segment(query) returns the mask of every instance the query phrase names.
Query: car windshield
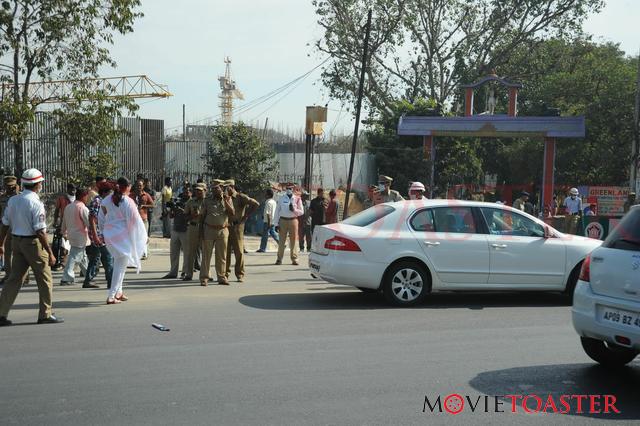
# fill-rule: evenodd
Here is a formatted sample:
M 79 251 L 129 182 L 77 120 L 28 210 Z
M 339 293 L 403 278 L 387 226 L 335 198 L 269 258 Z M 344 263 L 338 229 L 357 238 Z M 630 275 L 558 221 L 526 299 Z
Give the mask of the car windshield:
M 604 241 L 603 246 L 609 248 L 636 251 L 640 251 L 640 207 L 635 207 L 626 215 Z
M 365 210 L 352 216 L 341 222 L 341 223 L 359 227 L 364 227 L 369 225 L 373 223 L 395 211 L 393 207 L 386 205 L 376 205 Z

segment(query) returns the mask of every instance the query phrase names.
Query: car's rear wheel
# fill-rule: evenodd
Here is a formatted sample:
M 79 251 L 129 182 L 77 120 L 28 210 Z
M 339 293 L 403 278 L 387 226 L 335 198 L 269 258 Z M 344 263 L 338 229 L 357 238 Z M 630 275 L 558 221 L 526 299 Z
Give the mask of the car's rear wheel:
M 567 281 L 565 289 L 562 293 L 563 298 L 568 305 L 572 305 L 574 292 L 577 285 L 582 264 L 582 261 L 573 269 Z
M 638 354 L 638 352 L 632 349 L 591 338 L 581 337 L 582 346 L 589 357 L 601 364 L 606 366 L 615 367 L 624 366 L 633 360 Z
M 399 262 L 391 267 L 386 273 L 383 285 L 383 292 L 387 300 L 391 303 L 398 306 L 411 306 L 422 302 L 430 290 L 430 285 L 429 276 L 421 265 L 411 262 Z

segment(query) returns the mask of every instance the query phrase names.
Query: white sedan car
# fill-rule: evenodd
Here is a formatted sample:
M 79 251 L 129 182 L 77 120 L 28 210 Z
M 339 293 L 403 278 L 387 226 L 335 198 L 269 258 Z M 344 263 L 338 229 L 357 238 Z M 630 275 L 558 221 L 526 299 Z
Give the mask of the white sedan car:
M 640 352 L 640 205 L 631 209 L 600 247 L 594 250 L 584 262 L 575 291 L 572 313 L 574 327 L 580 336 L 583 348 L 590 357 L 603 365 L 618 366 L 631 362 Z
M 402 306 L 417 304 L 431 291 L 494 290 L 524 290 L 557 291 L 572 294 L 583 261 L 589 252 L 600 245 L 601 241 L 561 233 L 533 216 L 507 206 L 490 203 L 449 200 L 420 200 L 381 204 L 368 209 L 340 223 L 315 227 L 309 264 L 312 277 L 334 283 L 354 286 L 364 291 L 381 291 L 391 303 Z

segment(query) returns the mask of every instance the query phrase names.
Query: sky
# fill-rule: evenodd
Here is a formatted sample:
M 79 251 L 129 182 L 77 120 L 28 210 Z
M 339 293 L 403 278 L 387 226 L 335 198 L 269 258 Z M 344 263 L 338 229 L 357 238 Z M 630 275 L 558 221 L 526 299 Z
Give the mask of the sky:
M 167 132 L 182 132 L 182 104 L 186 105 L 186 123 L 207 123 L 219 116 L 219 84 L 217 78 L 224 73 L 224 57 L 230 57 L 233 76 L 246 101 L 236 101 L 239 106 L 262 96 L 306 73 L 319 64 L 323 58 L 312 46 L 322 35 L 310 0 L 174 0 L 143 0 L 141 11 L 146 15 L 136 22 L 133 33 L 117 37 L 111 51 L 118 64 L 117 69 L 102 69 L 102 77 L 146 74 L 158 84 L 166 85 L 173 96 L 167 99 L 141 100 L 138 114 L 144 118 L 164 119 Z M 319 80 L 320 70 L 318 69 L 305 79 L 286 90 L 287 96 L 277 97 L 235 118 L 263 125 L 268 116 L 270 128 L 297 130 L 304 127 L 305 106 L 330 104 L 326 128 L 336 133 L 350 133 L 353 120 L 343 110 L 340 101 L 329 99 Z M 640 0 L 607 0 L 604 10 L 586 21 L 585 30 L 601 41 L 615 41 L 628 54 L 637 54 L 640 47 L 637 26 L 640 21 Z

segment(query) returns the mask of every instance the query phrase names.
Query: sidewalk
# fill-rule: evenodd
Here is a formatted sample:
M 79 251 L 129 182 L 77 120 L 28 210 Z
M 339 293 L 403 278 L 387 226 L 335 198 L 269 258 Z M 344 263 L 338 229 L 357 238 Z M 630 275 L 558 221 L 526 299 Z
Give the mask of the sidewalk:
M 169 247 L 170 239 L 159 237 L 161 236 L 151 235 L 149 243 L 149 249 L 153 251 L 168 251 Z M 260 245 L 261 237 L 253 235 L 244 235 L 244 245 L 245 249 L 249 252 L 254 252 L 259 249 Z M 267 249 L 268 252 L 277 252 L 278 247 L 271 237 L 270 237 L 268 242 Z

